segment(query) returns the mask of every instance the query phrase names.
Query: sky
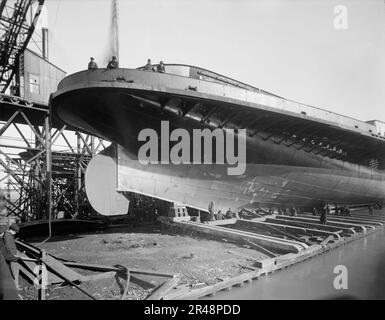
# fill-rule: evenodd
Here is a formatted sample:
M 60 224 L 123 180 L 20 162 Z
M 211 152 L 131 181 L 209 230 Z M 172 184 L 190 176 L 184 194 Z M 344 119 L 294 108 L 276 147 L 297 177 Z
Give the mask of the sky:
M 149 57 L 154 62 L 176 63 L 196 65 L 242 81 L 292 100 L 326 109 L 362 120 L 376 119 L 385 121 L 385 4 L 383 0 L 190 0 L 119 0 L 119 19 L 120 67 L 133 68 L 144 65 Z M 85 69 L 91 56 L 95 57 L 100 67 L 106 65 L 109 44 L 111 0 L 46 0 L 48 26 L 50 34 L 49 59 L 70 74 Z M 345 29 L 338 29 L 335 24 L 340 12 L 335 12 L 337 5 L 346 8 Z

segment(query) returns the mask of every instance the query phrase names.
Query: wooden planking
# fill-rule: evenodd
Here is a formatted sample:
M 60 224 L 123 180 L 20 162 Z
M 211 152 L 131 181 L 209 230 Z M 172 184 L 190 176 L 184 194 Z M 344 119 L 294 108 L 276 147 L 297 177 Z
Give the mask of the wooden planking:
M 248 272 L 213 285 L 198 289 L 189 289 L 185 287 L 181 290 L 175 290 L 178 291 L 169 296 L 166 296 L 166 299 L 186 299 L 184 300 L 198 299 L 204 296 L 213 295 L 217 292 L 223 290 L 230 290 L 232 286 L 235 286 L 246 282 L 250 283 L 254 279 L 264 274 L 268 274 L 307 259 L 319 254 L 333 249 L 363 237 L 366 235 L 362 233 L 360 234 L 353 234 L 349 237 L 338 240 L 333 243 L 326 243 L 323 245 L 314 245 L 298 254 L 293 253 L 289 253 L 276 258 L 273 264 L 267 265 L 263 270 Z M 379 227 L 372 231 L 367 232 L 370 234 L 384 229 L 384 227 Z
M 367 219 L 348 217 L 334 216 L 328 215 L 327 218 L 328 221 L 341 222 L 351 223 L 362 224 L 366 226 L 372 226 L 372 230 L 375 226 L 383 226 L 384 222 L 375 221 L 371 221 Z M 315 218 L 315 216 L 308 214 L 300 214 L 299 217 L 304 217 Z
M 63 264 L 71 267 L 94 271 L 100 271 L 105 272 L 109 271 L 120 272 L 124 272 L 126 271 L 122 268 L 100 265 L 81 263 L 76 262 L 64 261 Z M 135 269 L 129 269 L 128 271 L 133 274 L 152 275 L 158 276 L 161 277 L 172 277 L 175 275 L 173 274 L 161 272 L 151 271 Z
M 357 229 L 363 232 L 367 231 L 366 230 L 365 226 L 358 224 L 349 223 L 341 222 L 335 222 L 327 221 L 327 225 L 330 226 L 340 227 L 353 228 Z M 276 219 L 281 219 L 297 221 L 302 222 L 308 222 L 313 223 L 319 221 L 319 219 L 315 218 L 303 218 L 299 217 L 283 216 L 276 216 Z
M 356 231 L 352 229 L 354 228 L 343 227 L 339 227 L 328 225 L 324 225 L 319 223 L 311 222 L 303 222 L 297 221 L 290 219 L 285 219 L 285 216 L 281 216 L 283 217 L 278 219 L 277 218 L 267 218 L 266 221 L 280 224 L 287 225 L 285 224 L 304 227 L 315 228 L 322 230 L 325 230 L 333 232 L 337 232 L 341 231 L 347 234 L 350 234 L 351 236 L 356 234 Z
M 259 225 L 270 225 L 276 228 L 281 228 L 290 232 L 294 232 L 298 234 L 305 235 L 316 235 L 323 236 L 328 237 L 326 236 L 333 235 L 336 239 L 340 239 L 340 235 L 338 233 L 330 231 L 319 230 L 310 228 L 295 226 L 270 222 L 265 221 L 245 220 L 240 219 L 237 223 L 241 224 L 250 225 L 254 224 Z
M 46 255 L 43 262 L 47 267 L 48 271 L 50 271 L 54 273 L 60 278 L 64 277 L 72 282 L 76 281 L 81 280 L 82 277 L 83 276 L 66 266 L 49 255 Z
M 289 240 L 285 240 L 267 236 L 261 235 L 255 233 L 235 230 L 221 227 L 217 226 L 211 226 L 204 224 L 192 222 L 174 222 L 173 226 L 186 230 L 191 230 L 195 231 L 212 236 L 219 236 L 222 238 L 227 238 L 239 241 L 244 241 L 248 239 L 257 243 L 265 247 L 287 251 L 297 253 L 305 249 L 307 245 L 302 243 Z

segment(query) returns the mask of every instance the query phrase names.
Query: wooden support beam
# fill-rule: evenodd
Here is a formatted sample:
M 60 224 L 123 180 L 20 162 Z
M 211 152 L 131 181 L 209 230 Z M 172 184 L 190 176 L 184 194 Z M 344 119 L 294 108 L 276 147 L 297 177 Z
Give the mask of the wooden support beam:
M 45 272 L 44 263 L 43 261 L 45 260 L 47 256 L 45 251 L 43 250 L 42 249 L 41 254 L 39 267 L 38 282 L 39 280 L 38 293 L 38 300 L 45 300 L 45 289 L 46 283 L 44 283 L 44 279 L 45 279 L 49 278 L 45 276 L 44 273 Z
M 212 236 L 230 239 L 238 241 L 243 241 L 247 239 L 251 240 L 261 245 L 271 248 L 276 248 L 290 252 L 294 252 L 297 253 L 307 248 L 308 246 L 302 242 L 299 242 L 291 240 L 280 239 L 276 237 L 258 234 L 251 232 L 231 229 L 218 226 L 214 226 L 210 225 L 193 222 L 178 222 L 180 221 L 172 223 L 175 227 L 184 228 L 195 231 Z
M 335 238 L 331 235 L 332 236 L 329 236 L 320 243 L 320 245 L 324 245 L 328 243 L 334 239 Z
M 246 239 L 247 242 L 253 245 L 258 248 L 258 250 L 270 257 L 272 258 L 277 257 L 277 255 L 269 250 L 260 245 L 257 244 L 250 240 Z
M 90 281 L 96 281 L 111 278 L 115 276 L 116 274 L 116 272 L 112 271 L 108 271 L 110 272 L 105 272 L 91 275 L 83 276 L 82 277 L 80 280 L 83 282 Z
M 360 231 L 365 232 L 366 230 L 365 226 L 358 224 L 351 223 L 345 222 L 339 222 L 327 221 L 327 226 L 331 226 L 348 228 L 352 228 Z M 276 219 L 282 219 L 301 222 L 318 223 L 320 223 L 319 222 L 318 218 L 312 217 L 313 218 L 307 217 L 301 217 L 281 216 L 277 216 Z
M 124 269 L 122 267 L 108 266 L 91 264 L 81 263 L 69 261 L 63 261 L 62 263 L 67 266 L 70 267 L 77 268 L 94 271 L 101 271 L 105 272 L 109 271 L 120 272 L 124 272 Z M 131 274 L 135 274 L 150 275 L 162 277 L 173 277 L 174 275 L 169 273 L 165 273 L 153 271 L 140 270 L 136 269 L 128 269 L 128 270 Z
M 179 273 L 172 278 L 170 280 L 166 281 L 154 290 L 146 299 L 147 300 L 163 300 L 165 296 L 169 291 L 175 287 L 181 278 L 181 276 Z
M 82 275 L 74 271 L 66 266 L 61 262 L 60 262 L 51 256 L 47 254 L 44 259 L 43 261 L 46 265 L 49 270 L 55 274 L 61 275 L 66 277 L 69 281 L 78 281 L 82 279 Z
M 273 219 L 271 218 L 267 218 L 266 220 L 267 222 L 271 222 L 275 224 L 279 224 L 293 226 L 304 228 L 308 228 L 315 229 L 337 233 L 342 232 L 347 233 L 353 235 L 357 233 L 352 229 L 354 228 L 342 227 L 338 227 L 329 225 L 325 225 L 321 224 L 318 222 L 302 222 L 286 219 L 289 216 L 281 216 L 279 217 L 283 217 L 278 219 L 279 215 Z

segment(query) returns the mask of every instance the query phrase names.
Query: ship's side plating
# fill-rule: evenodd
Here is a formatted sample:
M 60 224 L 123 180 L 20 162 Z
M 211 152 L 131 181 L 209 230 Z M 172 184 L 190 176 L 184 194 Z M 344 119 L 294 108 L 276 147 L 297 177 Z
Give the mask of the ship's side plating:
M 132 191 L 176 202 L 183 202 L 190 206 L 206 210 L 209 201 L 214 200 L 219 208 L 236 208 L 254 205 L 273 206 L 314 206 L 322 202 L 352 204 L 383 203 L 385 195 L 385 139 L 377 131 L 374 125 L 290 101 L 236 81 L 207 71 L 190 67 L 188 74 L 177 75 L 168 73 L 164 74 L 127 69 L 84 71 L 65 78 L 52 98 L 52 107 L 56 114 L 68 124 L 108 139 L 120 145 L 113 154 L 117 168 L 116 187 L 119 192 Z M 152 128 L 161 134 L 160 122 L 169 120 L 170 130 L 182 128 L 190 132 L 196 128 L 246 129 L 246 172 L 239 176 L 226 175 L 226 165 L 172 165 L 143 165 L 138 162 L 138 133 L 145 128 Z M 169 68 L 176 70 L 176 65 Z

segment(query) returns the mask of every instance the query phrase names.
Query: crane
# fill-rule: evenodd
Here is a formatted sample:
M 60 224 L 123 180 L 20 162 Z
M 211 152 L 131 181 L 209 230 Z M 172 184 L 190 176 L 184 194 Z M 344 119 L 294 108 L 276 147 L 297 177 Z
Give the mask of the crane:
M 45 0 L 1 0 L 0 9 L 0 92 L 4 93 L 11 83 L 13 78 L 19 71 L 19 58 L 26 48 L 33 34 L 39 18 Z M 32 11 L 32 8 L 35 3 L 37 4 L 36 9 Z

